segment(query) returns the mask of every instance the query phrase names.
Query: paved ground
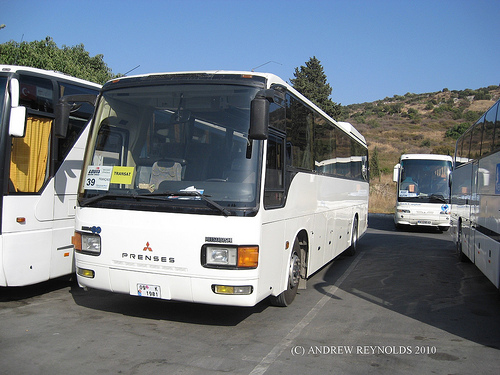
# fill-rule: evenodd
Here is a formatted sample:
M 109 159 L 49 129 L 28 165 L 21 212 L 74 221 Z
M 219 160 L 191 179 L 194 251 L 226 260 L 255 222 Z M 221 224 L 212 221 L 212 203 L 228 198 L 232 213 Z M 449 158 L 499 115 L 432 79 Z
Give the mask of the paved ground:
M 385 374 L 389 372 L 400 374 L 497 374 L 500 367 L 500 300 L 498 290 L 471 264 L 460 263 L 454 253 L 454 247 L 448 234 L 431 231 L 395 231 L 389 215 L 370 215 L 370 231 L 361 239 L 358 254 L 353 257 L 341 256 L 312 277 L 289 308 L 274 308 L 265 301 L 253 308 L 235 308 L 161 301 L 97 291 L 83 292 L 73 281 L 59 280 L 23 288 L 0 288 L 0 374 L 214 374 L 218 373 L 239 374 Z

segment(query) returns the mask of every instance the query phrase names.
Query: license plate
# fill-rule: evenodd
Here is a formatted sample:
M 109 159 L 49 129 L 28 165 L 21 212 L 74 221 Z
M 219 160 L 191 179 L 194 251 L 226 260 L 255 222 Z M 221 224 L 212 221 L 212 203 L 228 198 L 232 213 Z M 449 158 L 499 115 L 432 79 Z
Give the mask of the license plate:
M 417 223 L 419 224 L 426 225 L 431 225 L 431 221 L 418 221 Z
M 143 296 L 153 298 L 161 298 L 161 291 L 160 286 L 156 285 L 144 284 L 137 284 L 137 295 L 139 296 Z

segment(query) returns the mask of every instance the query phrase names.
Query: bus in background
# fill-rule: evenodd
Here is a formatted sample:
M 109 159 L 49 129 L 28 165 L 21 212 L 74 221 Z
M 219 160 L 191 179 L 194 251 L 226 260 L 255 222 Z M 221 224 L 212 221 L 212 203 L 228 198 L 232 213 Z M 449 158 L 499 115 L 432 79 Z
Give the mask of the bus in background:
M 74 272 L 74 253 L 71 239 L 73 231 L 77 189 L 88 130 L 84 131 L 94 108 L 89 104 L 83 104 L 71 113 L 68 128 L 57 130 L 53 124 L 54 106 L 62 95 L 87 94 L 96 97 L 101 86 L 96 84 L 59 73 L 27 67 L 0 65 L 0 96 L 2 101 L 0 108 L 0 209 L 0 286 L 23 286 L 37 283 Z
M 442 231 L 447 231 L 450 226 L 450 175 L 452 167 L 452 156 L 431 154 L 403 154 L 400 158 L 400 162 L 394 166 L 393 180 L 397 183 L 397 194 L 394 221 L 397 228 L 405 226 L 421 226 L 436 227 Z
M 452 227 L 451 234 L 456 245 L 459 258 L 463 261 L 470 260 L 479 268 L 496 287 L 500 288 L 500 101 L 498 101 L 472 126 L 457 140 L 455 153 L 451 187 L 452 197 L 452 215 L 451 219 Z
M 367 229 L 368 201 L 368 152 L 364 137 L 349 124 L 336 122 L 284 81 L 270 73 L 205 71 L 143 75 L 110 81 L 103 86 L 91 127 L 79 191 L 74 241 L 78 282 L 83 287 L 162 299 L 225 305 L 252 306 L 269 296 L 273 305 L 288 306 L 294 299 L 298 288 L 305 288 L 305 279 L 346 250 L 351 254 L 355 252 L 358 239 Z

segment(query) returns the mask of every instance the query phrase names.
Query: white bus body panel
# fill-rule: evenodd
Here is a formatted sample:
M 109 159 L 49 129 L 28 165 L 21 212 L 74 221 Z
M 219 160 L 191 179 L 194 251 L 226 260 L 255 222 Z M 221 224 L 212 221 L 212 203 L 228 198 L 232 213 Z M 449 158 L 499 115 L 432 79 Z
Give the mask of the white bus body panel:
M 54 178 L 50 179 L 40 194 L 36 195 L 8 195 L 3 197 L 3 222 L 0 252 L 0 286 L 17 286 L 33 284 L 74 272 L 74 252 L 71 237 L 74 232 L 74 221 L 76 206 L 76 193 L 81 171 L 84 149 L 88 133 L 88 126 L 82 134 L 60 167 Z M 25 223 L 19 223 L 16 219 L 21 217 L 25 219 Z
M 500 244 L 496 241 L 473 229 L 473 234 L 475 237 L 473 253 L 474 251 L 474 262 L 476 265 L 491 282 L 498 288 L 500 287 L 500 277 L 499 273 L 500 267 Z

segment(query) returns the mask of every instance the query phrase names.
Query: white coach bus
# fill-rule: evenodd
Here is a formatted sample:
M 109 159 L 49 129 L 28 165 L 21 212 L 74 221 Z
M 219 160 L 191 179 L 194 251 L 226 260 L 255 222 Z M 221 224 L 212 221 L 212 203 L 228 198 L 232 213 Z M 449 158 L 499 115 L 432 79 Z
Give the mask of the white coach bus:
M 500 288 L 500 101 L 498 101 L 470 128 L 457 140 L 454 162 L 454 170 L 452 174 L 452 227 L 451 234 L 457 246 L 457 252 L 461 261 L 470 260 L 479 268 L 496 287 Z
M 74 241 L 78 281 L 84 287 L 163 299 L 225 305 L 252 306 L 269 296 L 273 304 L 284 307 L 292 302 L 302 281 L 347 249 L 354 253 L 358 239 L 367 230 L 368 194 L 368 153 L 364 137 L 349 124 L 336 122 L 281 79 L 271 74 L 239 72 L 207 72 L 153 74 L 112 80 L 103 86 L 91 127 L 79 192 Z
M 397 228 L 405 226 L 423 226 L 436 227 L 443 232 L 450 228 L 450 177 L 452 166 L 452 157 L 447 155 L 425 154 L 403 154 L 400 158 L 400 162 L 394 166 L 393 180 L 397 183 L 397 194 L 394 221 Z
M 84 130 L 93 112 L 93 105 L 83 104 L 72 112 L 67 129 L 57 129 L 53 123 L 55 105 L 62 95 L 86 94 L 95 99 L 101 86 L 96 84 L 51 71 L 19 66 L 0 65 L 0 97 L 2 101 L 0 107 L 0 231 L 0 286 L 22 286 L 40 282 L 74 272 L 74 254 L 71 238 L 74 231 L 74 221 L 77 189 L 87 134 Z

